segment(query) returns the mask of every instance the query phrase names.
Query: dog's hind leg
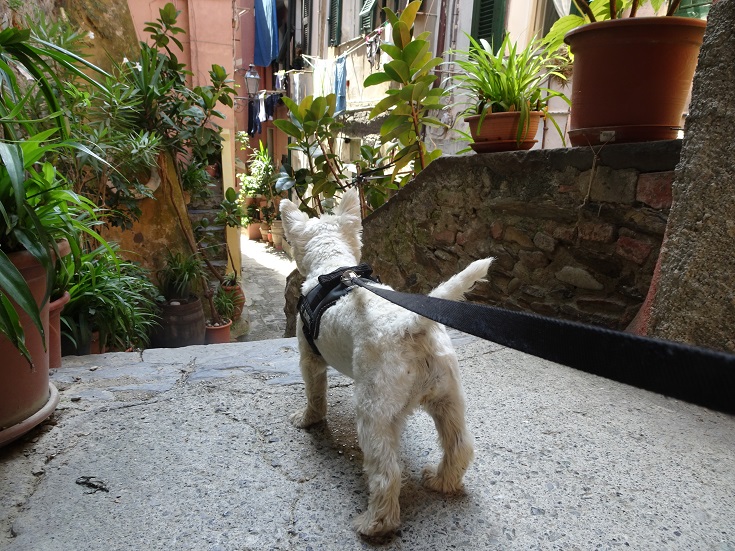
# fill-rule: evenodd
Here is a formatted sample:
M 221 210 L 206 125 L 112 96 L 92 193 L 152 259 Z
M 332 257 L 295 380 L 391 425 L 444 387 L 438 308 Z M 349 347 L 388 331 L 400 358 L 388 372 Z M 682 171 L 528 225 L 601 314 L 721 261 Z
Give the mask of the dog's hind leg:
M 305 428 L 322 420 L 326 417 L 327 405 L 327 364 L 322 357 L 317 355 L 310 349 L 309 345 L 300 339 L 300 366 L 305 386 L 307 404 L 305 408 L 291 415 L 291 423 L 298 428 Z
M 423 485 L 432 490 L 445 493 L 459 492 L 463 488 L 462 479 L 473 457 L 473 439 L 466 427 L 465 418 L 465 401 L 456 373 L 453 369 L 444 381 L 445 391 L 424 402 L 424 409 L 433 417 L 444 453 L 438 468 L 433 466 L 428 466 L 423 469 Z

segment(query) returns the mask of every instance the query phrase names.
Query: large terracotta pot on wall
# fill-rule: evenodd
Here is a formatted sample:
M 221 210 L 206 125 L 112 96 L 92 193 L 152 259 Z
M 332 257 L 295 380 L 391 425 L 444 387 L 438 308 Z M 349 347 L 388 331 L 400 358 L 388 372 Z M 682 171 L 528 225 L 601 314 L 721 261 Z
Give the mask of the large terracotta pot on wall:
M 44 346 L 43 338 L 26 313 L 20 311 L 19 317 L 25 334 L 26 344 L 34 363 L 34 367 L 30 366 L 26 360 L 7 338 L 0 336 L 0 412 L 0 446 L 18 438 L 40 423 L 54 411 L 59 399 L 57 390 L 49 381 L 49 355 Z M 40 305 L 46 291 L 46 272 L 39 262 L 28 253 L 24 251 L 7 255 L 28 283 L 36 302 Z M 48 301 L 41 310 L 41 318 L 44 331 L 48 335 L 49 313 Z
M 631 142 L 676 139 L 690 89 L 706 24 L 703 20 L 679 17 L 643 17 L 611 20 L 584 25 L 569 32 L 564 39 L 574 55 L 569 138 L 573 146 L 586 146 L 609 142 Z
M 536 142 L 535 137 L 544 112 L 538 111 L 530 111 L 528 121 L 528 127 L 522 135 L 520 141 L 517 138 L 518 127 L 520 120 L 520 112 L 488 113 L 480 126 L 480 115 L 466 116 L 465 120 L 469 126 L 470 133 L 475 142 L 469 145 L 478 153 L 531 149 Z

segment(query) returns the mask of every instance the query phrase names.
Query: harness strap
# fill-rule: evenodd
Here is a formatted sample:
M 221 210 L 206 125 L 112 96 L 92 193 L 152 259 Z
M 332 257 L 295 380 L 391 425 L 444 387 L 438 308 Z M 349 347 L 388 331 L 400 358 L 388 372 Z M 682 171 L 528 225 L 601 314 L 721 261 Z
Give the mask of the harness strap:
M 312 349 L 316 354 L 321 355 L 315 343 L 319 335 L 320 321 L 323 314 L 328 308 L 332 306 L 342 297 L 354 289 L 355 285 L 342 279 L 343 273 L 350 272 L 373 282 L 379 282 L 379 278 L 371 278 L 372 270 L 366 263 L 351 267 L 343 267 L 324 275 L 318 277 L 319 284 L 306 294 L 299 297 L 298 308 L 303 324 L 303 331 L 307 341 Z

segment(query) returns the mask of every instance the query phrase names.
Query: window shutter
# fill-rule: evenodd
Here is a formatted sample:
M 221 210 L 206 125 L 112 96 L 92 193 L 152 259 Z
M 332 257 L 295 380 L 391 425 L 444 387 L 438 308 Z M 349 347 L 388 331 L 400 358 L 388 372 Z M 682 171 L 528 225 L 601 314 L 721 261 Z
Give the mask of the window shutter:
M 713 0 L 681 0 L 680 6 L 674 15 L 693 18 L 703 18 L 707 16 Z
M 364 0 L 362 7 L 358 15 L 360 20 L 359 23 L 360 33 L 367 34 L 373 30 L 375 9 L 375 0 Z
M 505 10 L 506 0 L 475 0 L 474 6 L 472 34 L 473 38 L 478 39 L 485 39 L 492 44 L 494 48 L 499 47 L 503 39 L 505 32 Z
M 329 15 L 328 19 L 329 33 L 329 46 L 336 46 L 340 43 L 341 37 L 341 0 L 330 0 L 329 7 Z
M 308 55 L 311 51 L 310 46 L 310 33 L 311 11 L 312 0 L 302 0 L 303 5 L 302 22 L 302 52 Z

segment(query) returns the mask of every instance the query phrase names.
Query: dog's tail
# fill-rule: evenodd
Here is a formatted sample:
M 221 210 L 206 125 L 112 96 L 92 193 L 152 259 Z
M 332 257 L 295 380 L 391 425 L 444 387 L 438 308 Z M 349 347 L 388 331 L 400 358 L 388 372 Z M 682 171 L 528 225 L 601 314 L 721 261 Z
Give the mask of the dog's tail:
M 445 282 L 441 284 L 428 294 L 432 297 L 441 298 L 452 300 L 464 300 L 464 295 L 474 284 L 477 281 L 485 278 L 489 268 L 495 258 L 488 258 L 475 261 L 461 272 L 455 275 Z

